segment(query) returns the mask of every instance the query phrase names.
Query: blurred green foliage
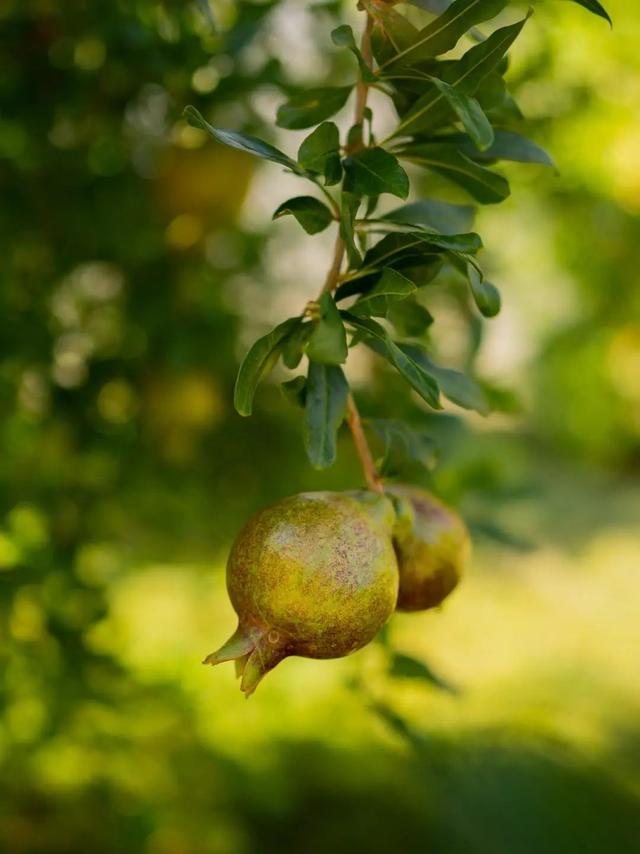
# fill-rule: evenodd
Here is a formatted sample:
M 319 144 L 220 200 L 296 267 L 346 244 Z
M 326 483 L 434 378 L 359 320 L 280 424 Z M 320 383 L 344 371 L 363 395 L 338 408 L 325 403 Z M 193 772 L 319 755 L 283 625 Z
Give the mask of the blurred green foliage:
M 449 313 L 433 344 L 460 368 L 474 361 L 499 414 L 488 421 L 463 419 L 456 409 L 429 417 L 383 369 L 359 366 L 364 411 L 379 418 L 406 416 L 427 437 L 424 472 L 389 458 L 390 471 L 425 481 L 462 509 L 477 535 L 478 557 L 472 577 L 443 614 L 394 620 L 387 642 L 431 665 L 389 675 L 383 643 L 339 663 L 296 662 L 249 704 L 240 704 L 230 672 L 212 673 L 197 664 L 233 624 L 223 589 L 223 563 L 229 542 L 248 514 L 271 500 L 302 489 L 352 487 L 361 479 L 348 439 L 342 437 L 338 466 L 322 474 L 310 471 L 302 453 L 300 416 L 273 385 L 262 388 L 252 420 L 235 416 L 230 399 L 238 358 L 248 339 L 316 291 L 303 262 L 307 238 L 261 212 L 280 203 L 277 172 L 207 143 L 178 117 L 190 101 L 224 124 L 265 134 L 281 95 L 302 83 L 340 80 L 349 58 L 327 50 L 337 4 L 242 3 L 215 7 L 219 32 L 189 3 L 6 0 L 0 9 L 0 612 L 0 848 L 9 852 L 147 851 L 162 854 L 201 852 L 404 850 L 465 853 L 634 851 L 640 836 L 637 647 L 640 420 L 640 173 L 637 162 L 640 20 L 621 0 L 611 3 L 615 34 L 576 7 L 548 0 L 511 72 L 521 102 L 559 165 L 561 177 L 513 172 L 516 191 L 506 210 L 483 213 L 493 277 L 503 288 L 506 312 L 485 337 L 456 318 L 464 307 L 454 285 L 432 295 Z M 460 694 L 436 690 L 437 682 L 460 687 Z

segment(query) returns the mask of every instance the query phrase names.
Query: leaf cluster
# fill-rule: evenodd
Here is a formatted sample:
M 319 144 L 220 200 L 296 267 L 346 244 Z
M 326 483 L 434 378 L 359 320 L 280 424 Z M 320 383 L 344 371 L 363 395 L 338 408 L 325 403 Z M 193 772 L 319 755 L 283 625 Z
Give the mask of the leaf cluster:
M 509 181 L 496 167 L 505 161 L 554 166 L 549 154 L 522 133 L 523 116 L 507 84 L 508 54 L 532 12 L 513 20 L 509 0 L 413 0 L 425 13 L 424 26 L 418 27 L 391 5 L 377 0 L 360 0 L 369 20 L 371 61 L 358 46 L 351 26 L 339 26 L 332 35 L 334 45 L 354 55 L 354 77 L 349 85 L 315 88 L 294 95 L 277 110 L 277 125 L 283 129 L 312 129 L 293 158 L 270 144 L 238 132 L 214 127 L 192 107 L 186 109 L 186 118 L 220 142 L 274 163 L 314 185 L 315 195 L 299 195 L 280 204 L 273 219 L 291 215 L 310 236 L 335 225 L 348 263 L 303 314 L 285 321 L 254 344 L 242 363 L 236 384 L 235 405 L 240 415 L 250 415 L 257 383 L 282 359 L 288 369 L 295 369 L 306 355 L 308 372 L 285 385 L 288 395 L 305 407 L 304 436 L 309 460 L 318 469 L 332 465 L 336 457 L 336 434 L 346 414 L 349 388 L 343 369 L 350 348 L 364 344 L 386 361 L 430 409 L 441 410 L 443 398 L 486 415 L 490 408 L 481 386 L 471 377 L 436 363 L 429 352 L 428 333 L 434 319 L 423 303 L 423 288 L 437 283 L 444 271 L 466 283 L 470 303 L 482 318 L 495 318 L 501 307 L 500 292 L 485 277 L 478 256 L 483 246 L 480 236 L 471 229 L 474 205 L 495 205 L 510 196 Z M 375 138 L 371 110 L 363 110 L 343 140 L 334 119 L 356 89 L 376 88 L 391 101 L 398 121 L 383 141 Z M 411 193 L 407 165 L 436 177 L 466 197 L 466 204 L 454 204 L 442 198 L 419 198 L 385 213 L 379 213 L 380 198 L 386 195 L 406 201 Z M 575 1 L 608 21 L 606 10 L 595 0 Z

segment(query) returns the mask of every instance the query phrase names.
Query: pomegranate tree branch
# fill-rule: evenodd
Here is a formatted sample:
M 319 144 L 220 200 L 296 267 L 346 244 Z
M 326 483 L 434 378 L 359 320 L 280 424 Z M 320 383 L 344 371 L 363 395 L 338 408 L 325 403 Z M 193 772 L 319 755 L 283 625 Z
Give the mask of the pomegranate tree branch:
M 368 488 L 374 491 L 383 492 L 383 488 L 364 430 L 361 418 L 353 396 L 349 394 L 347 402 L 347 421 L 361 465 Z M 337 285 L 346 249 L 343 237 L 339 234 L 336 240 L 333 260 L 320 295 L 333 292 Z M 363 126 L 368 96 L 369 86 L 365 80 L 360 79 L 357 86 L 354 123 Z M 361 53 L 368 67 L 372 68 L 371 36 L 373 25 L 373 20 L 367 12 L 365 26 L 361 42 Z M 362 133 L 356 137 L 356 141 L 347 149 L 347 154 L 353 154 L 365 147 Z

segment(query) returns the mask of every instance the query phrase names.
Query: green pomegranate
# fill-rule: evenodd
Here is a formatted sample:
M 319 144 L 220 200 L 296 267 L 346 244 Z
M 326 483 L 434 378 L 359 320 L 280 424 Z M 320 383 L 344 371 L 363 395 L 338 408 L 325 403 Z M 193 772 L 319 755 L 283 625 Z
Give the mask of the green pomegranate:
M 243 528 L 232 547 L 227 566 L 227 586 L 231 601 L 239 619 L 238 629 L 222 648 L 207 657 L 204 663 L 213 665 L 235 659 L 242 692 L 251 694 L 265 674 L 290 654 L 319 659 L 343 657 L 366 645 L 384 624 L 395 609 L 398 591 L 398 567 L 392 541 L 392 534 L 396 519 L 393 503 L 386 496 L 371 492 L 336 493 L 320 492 L 295 495 L 257 513 Z
M 427 492 L 419 488 L 407 486 L 396 486 L 388 489 L 388 493 L 395 498 L 398 520 L 394 534 L 394 541 L 400 574 L 400 583 L 397 609 L 403 611 L 415 611 L 433 608 L 441 604 L 457 585 L 460 580 L 470 553 L 470 540 L 467 528 L 458 514 Z

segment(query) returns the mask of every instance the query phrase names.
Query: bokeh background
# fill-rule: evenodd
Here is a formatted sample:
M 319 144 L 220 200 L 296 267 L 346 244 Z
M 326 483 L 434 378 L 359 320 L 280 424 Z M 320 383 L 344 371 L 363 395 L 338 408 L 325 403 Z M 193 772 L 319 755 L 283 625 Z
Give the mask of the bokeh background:
M 230 398 L 238 359 L 251 340 L 314 296 L 328 259 L 330 237 L 309 238 L 291 222 L 269 222 L 276 205 L 304 189 L 277 169 L 208 142 L 179 118 L 186 103 L 194 103 L 218 124 L 261 134 L 294 153 L 300 136 L 273 129 L 274 109 L 285 91 L 352 75 L 350 59 L 328 48 L 335 21 L 358 13 L 337 3 L 283 2 L 216 4 L 217 32 L 197 5 L 139 0 L 2 0 L 0 16 L 0 850 L 8 852 L 149 852 L 153 854 L 435 851 L 444 854 L 607 854 L 640 850 L 640 119 L 640 15 L 629 0 L 608 0 L 615 30 L 572 3 L 541 1 L 514 55 L 510 76 L 534 138 L 552 151 L 558 170 L 509 165 L 513 198 L 478 216 L 492 278 L 503 290 L 504 311 L 480 333 L 452 285 L 428 289 L 427 303 L 437 317 L 431 344 L 449 365 L 474 366 L 497 412 L 485 420 L 453 408 L 431 417 L 377 363 L 355 358 L 348 369 L 366 415 L 407 418 L 431 437 L 425 468 L 395 461 L 395 474 L 430 486 L 462 511 L 475 535 L 475 555 L 467 580 L 440 612 L 394 617 L 382 641 L 340 662 L 285 661 L 245 703 L 230 667 L 202 668 L 198 662 L 230 633 L 235 619 L 224 590 L 224 563 L 231 538 L 249 515 L 269 501 L 308 488 L 353 488 L 361 479 L 347 435 L 341 439 L 339 465 L 322 474 L 311 471 L 303 455 L 299 412 L 273 381 L 260 390 L 252 420 L 235 415 Z

